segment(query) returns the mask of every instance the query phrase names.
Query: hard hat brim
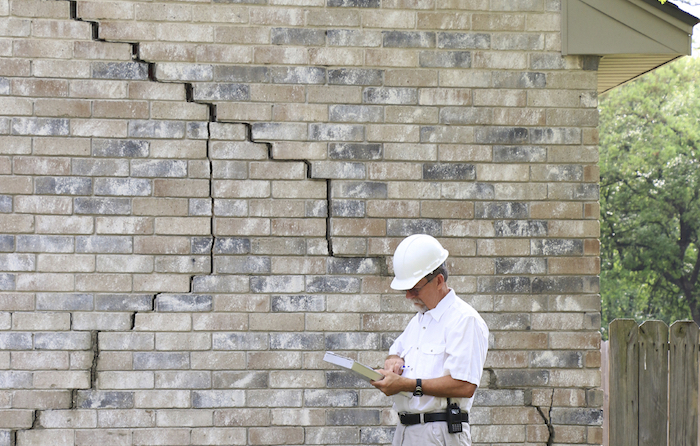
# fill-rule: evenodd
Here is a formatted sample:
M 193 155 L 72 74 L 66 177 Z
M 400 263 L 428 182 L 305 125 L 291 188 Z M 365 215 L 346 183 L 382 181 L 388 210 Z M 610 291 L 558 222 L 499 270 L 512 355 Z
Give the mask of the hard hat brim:
M 395 290 L 402 291 L 408 290 L 413 288 L 423 277 L 416 279 L 412 279 L 414 278 L 401 280 L 395 277 L 391 282 L 390 287 Z

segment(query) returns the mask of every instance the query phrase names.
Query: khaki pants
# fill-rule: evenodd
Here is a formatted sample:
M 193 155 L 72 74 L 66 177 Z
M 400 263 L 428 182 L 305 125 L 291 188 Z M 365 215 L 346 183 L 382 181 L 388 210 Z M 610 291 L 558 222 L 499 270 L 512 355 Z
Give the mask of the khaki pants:
M 447 422 L 428 422 L 430 423 L 410 425 L 408 426 L 398 423 L 393 439 L 392 446 L 471 446 L 471 436 L 468 422 L 463 424 L 463 432 L 451 434 L 447 432 Z

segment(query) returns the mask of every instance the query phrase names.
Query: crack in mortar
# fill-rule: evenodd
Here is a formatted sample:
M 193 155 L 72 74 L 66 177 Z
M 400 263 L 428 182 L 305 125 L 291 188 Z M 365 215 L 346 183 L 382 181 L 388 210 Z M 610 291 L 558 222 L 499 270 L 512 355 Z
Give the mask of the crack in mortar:
M 209 145 L 211 141 L 210 123 L 218 122 L 216 114 L 216 104 L 194 100 L 194 87 L 192 83 L 184 82 L 174 82 L 184 84 L 187 102 L 193 102 L 209 106 L 209 119 L 207 141 L 207 157 L 210 169 L 209 174 L 210 188 L 209 195 L 212 205 L 211 230 L 212 243 L 210 250 L 211 261 L 210 274 L 214 274 L 214 247 L 215 237 L 214 233 L 213 194 L 213 179 L 212 162 L 209 151 Z M 331 229 L 331 195 L 332 179 L 326 179 L 327 189 L 326 206 L 327 210 L 326 223 L 326 234 L 328 257 L 335 257 L 332 244 Z M 148 81 L 159 82 L 155 77 L 156 63 L 146 61 L 140 58 L 139 53 L 140 47 L 138 42 L 125 42 L 119 41 L 115 43 L 131 44 L 132 52 L 132 60 L 148 65 Z M 92 37 L 93 41 L 110 42 L 105 39 L 99 38 L 99 22 L 86 20 L 79 17 L 77 13 L 77 0 L 64 0 L 70 2 L 70 16 L 72 20 L 90 23 L 92 27 Z M 246 128 L 246 139 L 250 142 L 267 145 L 269 159 L 274 160 L 271 142 L 255 141 L 252 134 L 252 124 L 244 122 L 232 122 L 228 124 L 243 124 Z M 302 159 L 298 160 L 290 159 L 288 160 L 276 160 L 283 162 L 303 162 L 306 166 L 307 179 L 312 179 L 312 165 L 308 160 Z M 383 256 L 366 256 L 366 258 L 380 258 L 386 260 Z M 190 277 L 190 292 L 192 292 L 192 283 L 195 276 Z
M 97 387 L 97 370 L 100 351 L 99 346 L 99 339 L 98 339 L 100 331 L 91 331 L 91 336 L 92 348 L 93 356 L 90 371 L 90 376 L 91 382 L 90 389 L 95 390 Z
M 548 429 L 549 436 L 546 445 L 548 446 L 552 446 L 554 442 L 555 438 L 555 433 L 553 425 L 551 421 L 551 416 L 553 405 L 554 393 L 552 390 L 552 396 L 547 416 L 543 411 L 540 406 L 534 406 L 542 418 L 544 422 Z

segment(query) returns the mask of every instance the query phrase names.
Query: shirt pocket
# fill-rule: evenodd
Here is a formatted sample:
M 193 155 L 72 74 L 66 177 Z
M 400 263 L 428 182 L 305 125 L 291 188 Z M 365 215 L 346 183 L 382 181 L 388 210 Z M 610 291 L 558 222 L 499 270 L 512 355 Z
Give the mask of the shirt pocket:
M 420 358 L 418 362 L 419 370 L 418 377 L 427 379 L 440 377 L 443 376 L 445 357 L 445 353 L 446 345 L 437 343 L 423 343 L 420 348 Z

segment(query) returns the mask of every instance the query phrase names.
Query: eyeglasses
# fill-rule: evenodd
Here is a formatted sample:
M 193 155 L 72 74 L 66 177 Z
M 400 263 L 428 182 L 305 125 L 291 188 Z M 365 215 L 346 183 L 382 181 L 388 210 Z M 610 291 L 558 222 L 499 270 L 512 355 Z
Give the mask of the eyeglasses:
M 440 274 L 435 271 L 424 277 L 429 280 L 422 286 L 420 287 L 415 287 L 406 291 L 408 294 L 414 297 L 417 297 L 421 290 L 430 283 L 433 279 L 439 275 Z

